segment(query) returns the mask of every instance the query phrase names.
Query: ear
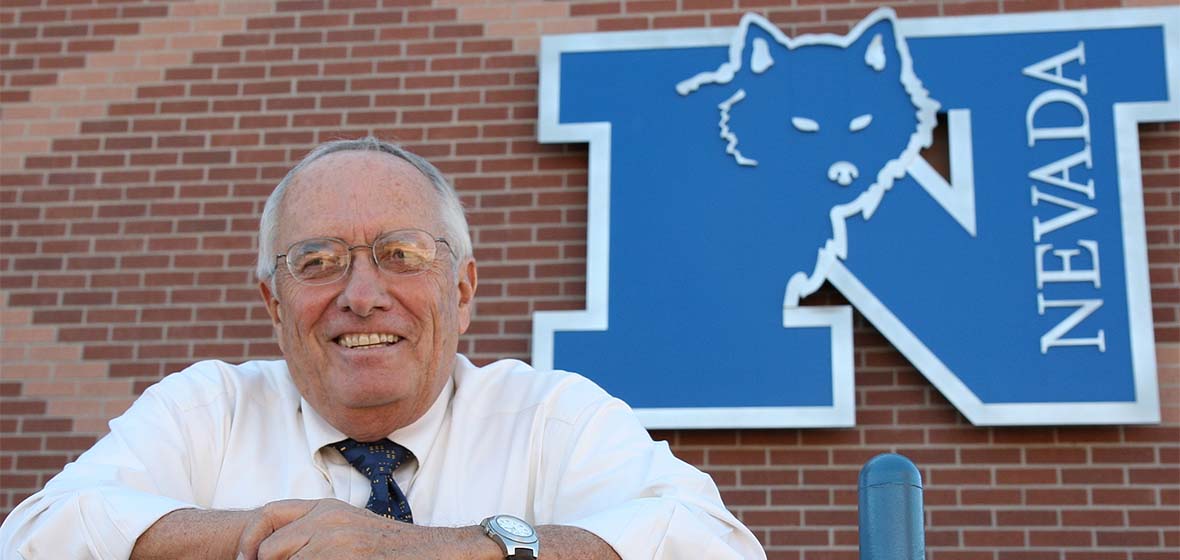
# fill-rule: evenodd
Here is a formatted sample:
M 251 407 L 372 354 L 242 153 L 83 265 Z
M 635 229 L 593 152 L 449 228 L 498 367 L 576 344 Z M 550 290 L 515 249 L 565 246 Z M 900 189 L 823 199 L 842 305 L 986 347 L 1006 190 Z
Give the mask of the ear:
M 263 280 L 259 282 L 259 291 L 268 312 L 277 336 L 281 330 L 282 322 L 280 303 L 273 291 L 272 287 L 268 281 Z M 278 337 L 280 348 L 282 345 L 282 336 Z
M 865 52 L 864 59 L 866 64 L 877 71 L 882 71 L 886 65 L 886 60 L 882 44 L 881 35 L 874 35 L 870 43 Z
M 887 69 L 898 72 L 900 67 L 893 23 L 892 19 L 883 19 L 867 28 L 850 48 L 851 52 L 863 55 L 864 64 L 876 71 L 881 72 Z
M 477 285 L 477 267 L 474 259 L 470 258 L 458 269 L 458 291 L 459 333 L 463 334 L 468 330 L 471 320 L 474 297 Z
M 748 18 L 746 22 L 746 28 L 741 60 L 743 69 L 748 69 L 756 75 L 762 74 L 775 64 L 775 56 L 779 50 L 779 43 L 771 31 L 764 26 L 769 24 L 760 19 Z

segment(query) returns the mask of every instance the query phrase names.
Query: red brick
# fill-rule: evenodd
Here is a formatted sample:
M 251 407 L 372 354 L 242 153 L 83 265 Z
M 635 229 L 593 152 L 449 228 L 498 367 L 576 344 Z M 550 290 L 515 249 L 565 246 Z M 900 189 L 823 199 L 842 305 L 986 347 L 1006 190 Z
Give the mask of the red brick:
M 619 14 L 622 10 L 620 1 L 607 1 L 606 2 L 576 3 L 570 7 L 570 15 L 574 17 L 585 16 L 595 16 Z
M 1130 484 L 1143 484 L 1180 485 L 1180 467 L 1162 467 L 1156 468 L 1146 467 L 1129 469 Z
M 455 20 L 457 16 L 456 10 L 452 9 L 437 9 L 433 10 L 412 10 L 407 13 L 407 21 L 412 23 L 450 21 Z
M 1088 531 L 1050 530 L 1034 530 L 1029 532 L 1029 545 L 1033 547 L 1092 547 L 1094 538 L 1092 533 Z
M 986 485 L 991 483 L 991 473 L 985 469 L 953 469 L 937 468 L 931 470 L 929 484 L 946 485 L 952 484 L 961 485 L 965 484 Z
M 1123 469 L 1117 468 L 1063 468 L 1061 471 L 1061 481 L 1065 484 L 1124 484 L 1126 479 Z
M 238 84 L 232 83 L 198 83 L 190 85 L 190 94 L 195 97 L 199 98 L 217 96 L 234 96 L 239 95 L 239 88 Z
M 242 47 L 268 45 L 270 41 L 269 35 L 251 33 L 231 33 L 222 36 L 222 47 Z
M 1020 531 L 1004 531 L 996 530 L 992 531 L 980 530 L 967 530 L 963 532 L 963 541 L 966 546 L 973 547 L 1020 547 L 1026 545 L 1024 534 Z
M 1054 484 L 1058 483 L 1059 472 L 1055 469 L 1041 468 L 1003 468 L 996 470 L 996 482 L 999 484 L 1013 484 L 1017 485 L 1032 484 Z
M 143 86 L 137 87 L 137 97 L 141 99 L 179 97 L 185 95 L 185 85 L 176 84 L 174 85 L 163 85 Z
M 1117 489 L 1099 488 L 1092 489 L 1093 503 L 1100 505 L 1118 504 L 1127 505 L 1152 505 L 1156 503 L 1155 494 L 1153 490 L 1145 489 L 1139 489 L 1121 488 Z
M 826 546 L 830 544 L 829 532 L 825 530 L 809 529 L 777 529 L 770 532 L 771 537 L 769 543 L 773 546 L 785 545 L 790 546 Z
M 1057 510 L 1037 509 L 1026 509 L 1024 510 L 1001 510 L 996 512 L 996 517 L 997 525 L 1004 526 L 1022 527 L 1039 526 L 1054 526 L 1059 524 L 1059 516 Z
M 803 512 L 804 525 L 815 526 L 855 526 L 857 522 L 857 512 L 853 509 L 824 510 L 816 509 L 811 509 Z
M 965 489 L 960 490 L 962 499 L 962 503 L 968 505 L 1017 505 L 1021 503 L 1023 499 L 1019 490 L 1013 489 Z
M 987 527 L 993 525 L 992 512 L 985 510 L 932 510 L 930 513 L 931 526 L 961 527 L 972 526 L 982 526 Z
M 1078 489 L 1030 489 L 1026 491 L 1026 503 L 1030 505 L 1044 505 L 1049 506 L 1072 505 L 1083 505 L 1088 503 L 1087 491 Z
M 715 449 L 709 451 L 708 458 L 710 465 L 766 465 L 766 452 L 757 449 L 739 450 L 725 450 Z
M 988 448 L 974 449 L 968 448 L 960 450 L 960 455 L 964 463 L 996 464 L 1013 463 L 1020 463 L 1022 460 L 1022 450 L 1018 448 Z
M 996 443 L 1003 444 L 1019 444 L 1028 445 L 1040 443 L 1052 443 L 1055 438 L 1052 430 L 1044 428 L 1025 428 L 1023 429 L 1013 429 L 997 430 L 993 436 Z
M 43 437 L 39 436 L 19 436 L 5 435 L 0 437 L 0 449 L 4 449 L 7 453 L 33 451 L 40 451 L 43 446 Z
M 277 16 L 275 17 L 258 17 L 250 18 L 247 22 L 246 28 L 248 31 L 259 30 L 287 29 L 295 27 L 296 19 L 292 16 Z
M 240 62 L 242 58 L 241 52 L 227 51 L 198 51 L 193 53 L 192 62 L 195 64 L 230 64 Z
M 3 406 L 0 406 L 0 415 L 6 416 L 25 415 L 35 415 L 44 414 L 46 410 L 46 403 L 42 400 L 13 400 L 6 398 L 3 401 Z
M 1151 547 L 1160 545 L 1160 534 L 1156 531 L 1136 531 L 1123 529 L 1116 531 L 1097 531 L 1096 534 L 1098 546 L 1111 547 Z
M 22 421 L 22 430 L 27 433 L 54 432 L 70 432 L 73 428 L 73 421 L 66 418 L 27 418 Z

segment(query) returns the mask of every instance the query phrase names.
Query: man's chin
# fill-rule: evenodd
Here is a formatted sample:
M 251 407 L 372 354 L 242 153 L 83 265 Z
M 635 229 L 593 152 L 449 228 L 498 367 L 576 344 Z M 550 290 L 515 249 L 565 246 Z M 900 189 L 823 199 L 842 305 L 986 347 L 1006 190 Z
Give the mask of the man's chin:
M 421 399 L 407 391 L 395 391 L 387 387 L 356 390 L 336 391 L 331 397 L 331 403 L 326 411 L 313 404 L 322 417 L 343 433 L 359 441 L 373 441 L 388 437 L 393 432 L 414 422 L 421 414 L 418 404 Z
M 387 370 L 384 379 L 369 379 L 353 378 L 339 384 L 331 390 L 335 393 L 333 400 L 348 408 L 355 409 L 371 409 L 391 405 L 403 400 L 412 398 L 412 391 L 404 378 L 391 378 Z

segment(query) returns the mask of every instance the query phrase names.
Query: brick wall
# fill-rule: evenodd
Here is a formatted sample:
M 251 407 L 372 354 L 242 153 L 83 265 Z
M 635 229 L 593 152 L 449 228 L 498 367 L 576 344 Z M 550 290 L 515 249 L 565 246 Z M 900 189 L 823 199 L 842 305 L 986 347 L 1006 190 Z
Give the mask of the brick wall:
M 540 34 L 734 24 L 745 10 L 761 11 L 790 32 L 843 31 L 876 5 L 817 1 L 696 0 L 499 2 L 480 0 L 305 0 L 283 1 L 6 0 L 0 8 L 0 368 L 0 517 L 104 433 L 106 420 L 120 413 L 148 385 L 196 360 L 215 357 L 232 361 L 275 356 L 277 349 L 251 278 L 256 218 L 265 197 L 289 166 L 318 141 L 369 134 L 398 140 L 438 163 L 455 181 L 469 209 L 481 274 L 475 323 L 460 348 L 479 361 L 528 356 L 532 311 L 583 308 L 585 283 L 586 151 L 583 145 L 540 145 L 535 141 L 537 52 Z M 856 318 L 858 428 L 843 430 L 666 431 L 655 434 L 716 478 L 729 504 L 755 531 L 774 559 L 856 558 L 856 474 L 860 464 L 879 451 L 900 450 L 920 464 L 925 480 L 930 557 L 936 560 L 1176 559 L 1180 553 L 1180 125 L 1140 127 L 1151 283 L 1164 422 L 1146 427 L 974 428 L 861 317 Z M 1145 3 L 1110 0 L 986 1 L 897 3 L 901 17 L 1105 7 Z M 829 289 L 811 299 L 840 299 Z

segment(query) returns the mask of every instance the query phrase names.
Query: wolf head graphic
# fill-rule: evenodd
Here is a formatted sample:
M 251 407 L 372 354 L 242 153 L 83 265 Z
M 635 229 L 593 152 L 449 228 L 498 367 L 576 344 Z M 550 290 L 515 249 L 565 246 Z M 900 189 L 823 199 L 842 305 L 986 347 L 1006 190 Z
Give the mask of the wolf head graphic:
M 896 179 L 902 177 L 921 149 L 930 145 L 938 107 L 916 76 L 904 38 L 897 34 L 893 10 L 880 8 L 845 35 L 805 36 L 792 40 L 759 15 L 748 14 L 742 19 L 729 49 L 730 59 L 714 71 L 704 72 L 677 84 L 678 93 L 686 96 L 705 87 L 725 87 L 727 95 L 718 106 L 720 135 L 726 153 L 755 180 L 770 180 L 799 195 L 800 204 L 784 211 L 783 219 L 788 223 L 800 213 L 819 212 L 828 214 L 831 230 L 819 233 L 809 255 L 794 255 L 790 266 L 798 271 L 789 280 L 784 304 L 791 306 L 820 287 L 834 259 L 847 257 L 846 219 L 858 214 L 870 218 Z

